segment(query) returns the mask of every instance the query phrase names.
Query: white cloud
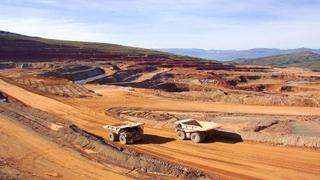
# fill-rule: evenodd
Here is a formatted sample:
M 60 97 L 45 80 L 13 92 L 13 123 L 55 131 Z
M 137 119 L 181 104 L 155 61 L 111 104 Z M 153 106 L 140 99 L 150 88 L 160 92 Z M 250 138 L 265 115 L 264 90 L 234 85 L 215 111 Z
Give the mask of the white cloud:
M 38 18 L 15 19 L 0 19 L 0 28 L 3 30 L 34 36 L 47 37 L 47 38 L 71 40 L 95 41 L 107 42 L 111 39 L 108 39 L 107 34 L 105 34 L 101 31 L 101 27 L 89 24 L 83 23 L 79 23 L 67 20 L 57 20 Z
M 267 1 L 253 0 L 178 0 L 174 1 L 170 0 L 110 0 L 106 1 L 88 0 L 39 0 L 35 1 L 25 0 L 10 1 L 6 0 L 0 3 L 0 29 L 30 35 L 61 39 L 105 42 L 151 48 L 179 47 L 183 48 L 232 49 L 242 49 L 258 47 L 268 47 L 291 48 L 304 46 L 309 47 L 319 48 L 320 40 L 318 33 L 320 29 L 320 20 L 319 6 L 308 3 L 303 4 L 302 1 L 281 1 L 271 0 Z

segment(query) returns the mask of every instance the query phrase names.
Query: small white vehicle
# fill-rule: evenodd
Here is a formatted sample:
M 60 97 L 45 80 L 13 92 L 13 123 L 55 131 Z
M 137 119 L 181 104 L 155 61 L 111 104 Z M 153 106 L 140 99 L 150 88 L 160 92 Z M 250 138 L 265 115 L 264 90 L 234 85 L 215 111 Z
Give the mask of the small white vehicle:
M 134 122 L 125 121 L 125 122 L 117 124 L 111 125 L 106 125 L 102 127 L 106 129 L 109 131 L 108 135 L 108 139 L 111 141 L 117 141 L 119 140 L 121 144 L 133 143 L 137 141 L 140 141 L 143 137 L 143 128 L 144 123 Z
M 180 140 L 191 139 L 192 142 L 197 143 L 203 142 L 208 136 L 210 131 L 211 131 L 220 127 L 221 127 L 221 125 L 216 123 L 204 121 L 200 121 L 193 119 L 184 119 L 186 120 L 181 120 L 177 121 L 174 123 L 176 127 L 176 138 Z

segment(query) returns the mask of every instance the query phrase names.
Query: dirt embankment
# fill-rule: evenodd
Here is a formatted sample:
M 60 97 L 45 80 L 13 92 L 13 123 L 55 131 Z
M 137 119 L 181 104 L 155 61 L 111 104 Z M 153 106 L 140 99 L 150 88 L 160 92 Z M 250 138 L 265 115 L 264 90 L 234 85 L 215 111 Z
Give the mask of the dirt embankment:
M 209 92 L 205 91 L 192 91 L 178 92 L 170 93 L 158 91 L 153 93 L 157 95 L 165 97 L 179 99 L 193 100 L 200 101 L 198 100 L 204 101 L 219 102 L 231 104 L 238 104 L 259 105 L 265 105 L 288 106 L 299 106 L 320 107 L 320 101 L 319 97 L 307 97 L 295 95 L 284 95 L 270 94 L 250 92 L 241 93 L 233 92 L 234 91 L 216 89 Z
M 23 104 L 16 102 L 12 99 L 9 99 L 10 103 L 5 103 L 0 106 L 0 112 L 1 114 L 17 121 L 28 127 L 50 140 L 62 146 L 74 149 L 82 153 L 82 155 L 92 160 L 101 164 L 112 164 L 131 170 L 128 174 L 130 177 L 130 172 L 136 172 L 139 174 L 144 174 L 150 178 L 155 177 L 160 178 L 172 178 L 176 177 L 181 178 L 195 179 L 200 178 L 209 178 L 205 174 L 197 170 L 184 166 L 171 163 L 130 149 L 113 144 L 106 143 L 103 138 L 89 133 L 81 129 L 68 121 L 39 110 L 24 106 Z
M 131 67 L 130 69 L 117 71 L 117 72 L 100 80 L 94 81 L 100 84 L 104 84 L 123 83 L 132 81 L 138 79 L 144 73 L 148 73 L 154 71 L 158 70 L 157 69 L 156 67 Z
M 41 78 L 37 77 L 32 77 L 10 78 L 6 78 L 2 77 L 2 79 L 6 81 L 14 84 L 21 87 L 38 93 L 41 94 L 60 96 L 67 97 L 88 97 L 97 96 L 94 92 L 87 89 L 82 85 L 72 83 L 66 80 L 52 79 L 47 79 L 45 80 Z
M 188 68 L 174 68 L 167 72 L 164 71 L 146 79 L 140 78 L 151 72 L 158 72 L 143 66 L 138 68 L 134 66 L 126 70 L 120 71 L 99 81 L 99 83 L 106 84 L 113 84 L 123 86 L 128 86 L 137 88 L 154 89 L 156 94 L 162 96 L 179 99 L 196 100 L 218 102 L 233 104 L 266 105 L 289 106 L 299 106 L 320 107 L 320 98 L 316 95 L 310 96 L 306 94 L 296 94 L 290 93 L 292 89 L 297 90 L 298 87 L 289 87 L 285 85 L 287 80 L 299 78 L 300 77 L 275 77 L 269 72 L 254 73 L 250 72 L 235 72 L 225 71 L 219 72 L 200 71 Z M 314 93 L 318 92 L 316 88 L 313 87 Z M 136 81 L 139 79 L 144 79 L 140 81 Z M 302 92 L 304 88 L 300 88 Z
M 92 67 L 87 65 L 67 65 L 67 66 L 43 73 L 42 76 L 47 77 L 52 77 L 57 78 L 68 79 L 71 81 L 77 81 L 93 77 L 105 74 L 104 70 L 100 68 L 96 67 Z

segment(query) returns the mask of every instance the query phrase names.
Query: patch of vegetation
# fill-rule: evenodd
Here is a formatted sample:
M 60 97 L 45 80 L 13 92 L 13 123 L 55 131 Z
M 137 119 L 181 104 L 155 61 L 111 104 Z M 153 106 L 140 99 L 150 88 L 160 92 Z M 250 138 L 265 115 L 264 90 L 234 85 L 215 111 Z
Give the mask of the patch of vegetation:
M 320 71 L 320 54 L 315 53 L 306 51 L 308 52 L 281 55 L 271 56 L 262 58 L 250 59 L 240 59 L 232 61 L 235 63 L 244 64 L 246 64 L 265 65 L 269 66 L 282 67 L 297 67 L 306 68 L 317 71 Z

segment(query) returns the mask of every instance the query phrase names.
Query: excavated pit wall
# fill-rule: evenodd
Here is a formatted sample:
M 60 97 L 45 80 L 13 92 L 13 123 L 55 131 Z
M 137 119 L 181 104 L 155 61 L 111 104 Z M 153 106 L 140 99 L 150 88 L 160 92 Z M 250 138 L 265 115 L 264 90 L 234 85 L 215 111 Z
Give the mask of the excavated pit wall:
M 217 89 L 218 90 L 213 90 L 209 92 L 197 91 L 187 91 L 170 93 L 163 91 L 158 91 L 153 93 L 156 95 L 162 97 L 176 99 L 183 99 L 195 101 L 214 102 L 220 102 L 232 104 L 238 104 L 259 105 L 266 105 L 289 106 L 301 106 L 316 107 L 320 107 L 320 101 L 319 97 L 306 97 L 295 95 L 284 95 L 282 96 L 270 94 L 258 94 L 251 92 L 255 95 L 249 94 L 240 94 Z
M 50 140 L 62 146 L 72 148 L 82 153 L 85 157 L 103 164 L 112 164 L 126 168 L 133 171 L 134 170 L 154 178 L 163 179 L 172 178 L 195 179 L 204 179 L 219 178 L 217 177 L 210 177 L 202 172 L 188 167 L 176 164 L 147 155 L 116 144 L 112 144 L 105 142 L 103 138 L 89 133 L 85 131 L 68 121 L 37 109 L 31 108 L 24 105 L 15 99 L 9 98 L 10 103 L 2 104 L 0 106 L 0 113 L 13 119 L 19 122 Z M 95 153 L 84 153 L 84 150 L 90 150 Z M 52 125 L 59 128 L 54 129 L 53 130 Z

